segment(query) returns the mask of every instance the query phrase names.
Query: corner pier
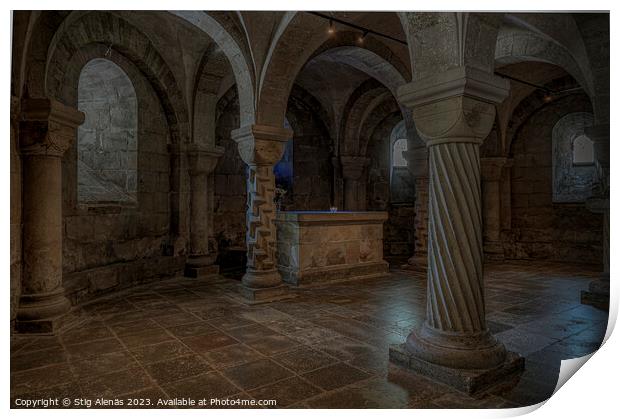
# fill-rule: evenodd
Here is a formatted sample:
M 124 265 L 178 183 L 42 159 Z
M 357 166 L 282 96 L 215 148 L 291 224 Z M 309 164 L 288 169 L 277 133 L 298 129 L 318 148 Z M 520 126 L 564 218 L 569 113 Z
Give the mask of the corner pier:
M 284 282 L 294 286 L 302 286 L 314 283 L 383 275 L 388 272 L 388 263 L 383 260 L 383 224 L 388 218 L 387 212 L 364 212 L 344 211 L 340 212 L 320 211 L 288 211 L 278 213 L 276 218 L 277 238 L 277 267 Z

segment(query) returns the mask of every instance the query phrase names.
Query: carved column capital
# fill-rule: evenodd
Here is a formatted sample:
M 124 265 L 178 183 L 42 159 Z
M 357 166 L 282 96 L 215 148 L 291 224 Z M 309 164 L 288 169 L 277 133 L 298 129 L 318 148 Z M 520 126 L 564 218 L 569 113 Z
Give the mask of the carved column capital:
M 220 146 L 211 147 L 207 147 L 195 144 L 189 144 L 187 151 L 189 172 L 191 176 L 204 174 L 208 175 L 211 174 L 214 170 L 220 157 L 224 154 L 224 148 Z
M 427 147 L 437 144 L 459 142 L 480 144 L 492 128 L 495 116 L 495 104 L 501 102 L 509 93 L 509 83 L 504 79 L 480 70 L 469 67 L 457 67 L 436 75 L 407 84 L 398 89 L 398 95 L 399 101 L 411 109 L 417 130 L 421 137 L 426 143 Z
M 76 129 L 84 120 L 84 114 L 75 108 L 63 104 L 53 99 L 43 98 L 39 99 L 29 99 L 21 101 L 20 124 L 20 150 L 23 155 L 41 155 L 57 157 L 62 157 L 66 150 L 70 147 L 76 136 Z
M 241 157 L 245 163 L 249 165 L 266 166 L 273 166 L 281 159 L 286 143 L 293 135 L 293 130 L 263 125 L 248 125 L 232 131 L 231 136 L 236 143 Z
M 356 156 L 340 156 L 340 161 L 342 169 L 342 174 L 344 179 L 352 180 L 356 180 L 360 179 L 365 169 L 369 165 L 370 159 L 366 157 Z

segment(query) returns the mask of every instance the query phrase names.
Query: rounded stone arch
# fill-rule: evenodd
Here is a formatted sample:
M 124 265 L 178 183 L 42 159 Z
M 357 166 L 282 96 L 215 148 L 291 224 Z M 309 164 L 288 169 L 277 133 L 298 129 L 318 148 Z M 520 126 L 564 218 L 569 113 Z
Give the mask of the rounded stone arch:
M 577 61 L 568 50 L 559 44 L 547 38 L 532 32 L 514 28 L 503 28 L 499 32 L 495 49 L 495 67 L 522 62 L 543 62 L 555 65 L 563 69 L 574 78 L 590 97 L 592 96 L 593 88 L 593 82 L 590 74 L 584 74 Z
M 295 101 L 300 104 L 301 104 L 315 115 L 332 141 L 336 138 L 334 128 L 334 118 L 332 114 L 328 113 L 319 101 L 309 92 L 297 84 L 294 84 L 289 97 L 289 101 Z M 287 108 L 287 118 L 291 121 L 288 117 L 288 105 Z M 294 132 L 296 128 L 292 125 Z
M 403 121 L 403 125 L 405 125 L 406 114 L 402 114 L 402 110 L 392 95 L 388 94 L 382 96 L 382 100 L 375 105 L 377 106 L 369 106 L 359 130 L 359 137 L 361 141 L 360 146 L 360 151 L 362 155 L 365 155 L 369 142 L 376 127 L 384 120 L 387 115 L 400 115 Z
M 520 129 L 530 118 L 544 107 L 555 103 L 567 97 L 573 97 L 580 96 L 584 102 L 588 103 L 589 107 L 585 111 L 592 112 L 592 102 L 590 97 L 584 93 L 568 93 L 563 96 L 556 98 L 551 102 L 548 101 L 546 93 L 540 90 L 535 90 L 518 104 L 519 105 L 513 110 L 507 126 L 505 137 L 506 149 L 509 155 L 512 155 L 512 149 L 514 140 L 517 136 Z M 568 87 L 572 87 L 575 81 L 571 76 L 567 76 L 545 86 L 553 90 L 560 90 Z
M 363 48 L 356 43 L 358 34 L 348 31 L 339 31 L 336 37 L 332 38 L 326 30 L 326 23 L 324 19 L 305 13 L 288 12 L 284 16 L 274 38 L 259 83 L 259 98 L 257 109 L 259 123 L 281 127 L 285 112 L 287 99 L 294 82 L 302 68 L 310 59 L 334 49 L 333 56 L 373 77 L 389 74 L 382 77 L 389 86 L 396 88 L 406 80 L 410 73 L 406 65 L 402 63 L 378 40 L 366 37 Z
M 326 56 L 337 62 L 349 65 L 378 80 L 391 90 L 394 95 L 398 87 L 406 83 L 411 77 L 411 72 L 407 64 L 402 62 L 384 43 L 371 36 L 366 37 L 362 47 L 358 42 L 359 33 L 350 31 L 339 31 L 336 35 L 328 39 L 307 58 L 306 62 L 321 56 Z
M 226 77 L 233 71 L 225 55 L 219 47 L 215 43 L 211 43 L 207 48 L 197 68 L 194 85 L 194 93 L 192 105 L 192 142 L 205 144 L 209 146 L 216 146 L 215 131 L 215 125 L 217 118 L 217 107 L 220 97 L 220 92 L 225 88 L 224 84 Z M 232 89 L 226 89 L 225 92 L 227 92 Z
M 240 122 L 241 126 L 253 124 L 256 119 L 256 100 L 254 92 L 254 75 L 253 68 L 247 62 L 252 60 L 247 58 L 248 52 L 242 47 L 243 43 L 238 33 L 234 34 L 229 31 L 234 25 L 225 22 L 228 17 L 220 12 L 184 11 L 171 11 L 170 14 L 185 22 L 198 28 L 217 44 L 218 48 L 226 58 L 234 76 L 239 102 Z
M 124 20 L 110 13 L 102 12 L 75 12 L 55 35 L 50 49 L 45 74 L 45 83 L 46 95 L 54 97 L 66 104 L 73 106 L 77 103 L 77 85 L 81 69 L 85 63 L 83 51 L 93 45 L 98 45 L 101 52 L 104 47 L 103 57 L 119 54 L 136 66 L 149 82 L 155 91 L 164 109 L 173 143 L 185 142 L 189 137 L 189 116 L 183 95 L 171 71 L 164 60 L 145 35 Z
M 367 111 L 372 102 L 378 98 L 382 98 L 390 92 L 386 87 L 374 79 L 370 79 L 363 83 L 351 94 L 344 109 L 338 142 L 338 154 L 345 155 L 358 155 L 361 150 L 360 145 L 359 131 Z

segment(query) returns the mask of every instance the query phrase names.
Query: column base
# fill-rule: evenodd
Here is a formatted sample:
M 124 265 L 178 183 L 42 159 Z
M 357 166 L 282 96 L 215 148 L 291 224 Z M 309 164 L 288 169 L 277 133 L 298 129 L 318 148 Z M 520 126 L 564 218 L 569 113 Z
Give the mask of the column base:
M 211 256 L 191 257 L 191 256 L 187 259 L 184 271 L 184 276 L 191 278 L 199 278 L 212 275 L 219 275 L 219 266 L 214 264 L 215 257 Z
M 589 305 L 602 310 L 608 311 L 609 309 L 610 292 L 609 277 L 602 277 L 604 278 L 597 279 L 590 282 L 588 291 L 581 291 L 581 304 Z
M 239 290 L 244 303 L 252 305 L 277 301 L 293 298 L 296 296 L 287 285 L 282 284 L 274 287 L 258 288 L 252 288 L 243 284 L 239 286 Z
M 403 269 L 415 272 L 422 273 L 426 274 L 428 266 L 428 254 L 423 254 L 421 255 L 415 255 L 408 259 L 407 264 L 400 267 Z
M 422 359 L 410 353 L 406 348 L 405 344 L 399 344 L 397 345 L 391 345 L 389 349 L 389 358 L 392 363 L 413 371 L 431 379 L 448 385 L 462 392 L 469 394 L 474 394 L 490 388 L 509 380 L 513 378 L 524 370 L 525 362 L 524 358 L 513 352 L 507 352 L 504 361 L 494 367 L 483 369 L 469 369 L 453 368 L 432 363 Z
M 503 243 L 499 241 L 488 241 L 484 243 L 484 254 L 485 260 L 498 261 L 502 261 L 505 259 L 504 252 Z
M 71 324 L 75 317 L 69 316 L 71 305 L 69 300 L 64 296 L 64 288 L 60 287 L 50 293 L 40 294 L 27 294 L 21 296 L 16 320 L 15 329 L 18 333 L 49 334 L 56 334 L 60 330 Z

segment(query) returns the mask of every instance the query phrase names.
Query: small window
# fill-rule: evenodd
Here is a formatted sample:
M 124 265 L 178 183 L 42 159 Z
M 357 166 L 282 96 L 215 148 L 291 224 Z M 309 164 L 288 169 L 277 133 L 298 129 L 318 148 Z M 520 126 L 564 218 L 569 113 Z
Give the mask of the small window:
M 407 138 L 401 138 L 396 140 L 393 144 L 392 153 L 393 153 L 392 158 L 393 167 L 407 167 L 408 163 L 403 154 L 403 152 L 407 151 Z
M 577 137 L 573 142 L 573 148 L 572 152 L 573 160 L 573 165 L 590 165 L 594 164 L 594 154 L 593 143 L 587 136 L 582 134 Z
M 137 151 L 138 119 L 137 98 L 132 82 L 123 70 L 109 59 L 93 59 L 84 66 L 80 74 L 78 85 L 78 107 L 85 115 L 85 122 L 79 126 L 77 135 L 78 169 L 78 201 L 87 204 L 134 204 L 137 200 Z
M 275 177 L 275 181 L 276 187 L 283 189 L 289 192 L 291 191 L 293 186 L 294 166 L 294 161 L 293 157 L 294 149 L 293 139 L 292 138 L 287 141 L 281 160 L 275 165 L 273 170 Z M 284 128 L 291 129 L 289 121 L 285 118 Z

